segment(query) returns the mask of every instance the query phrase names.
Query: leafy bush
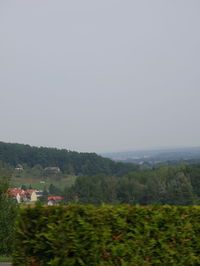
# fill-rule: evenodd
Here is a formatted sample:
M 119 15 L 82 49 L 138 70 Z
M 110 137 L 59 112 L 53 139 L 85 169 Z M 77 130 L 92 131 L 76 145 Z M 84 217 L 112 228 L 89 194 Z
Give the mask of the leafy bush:
M 12 251 L 13 242 L 14 230 L 15 219 L 17 215 L 18 209 L 17 203 L 12 198 L 7 195 L 8 184 L 9 184 L 7 179 L 4 179 L 0 180 L 0 255 L 10 255 Z
M 15 239 L 15 251 L 13 255 L 13 265 L 35 265 L 39 266 L 48 265 L 62 266 L 67 265 L 132 265 L 199 265 L 200 257 L 200 208 L 196 207 L 150 206 L 146 207 L 116 206 L 109 206 L 105 205 L 98 207 L 87 205 L 76 205 L 43 207 L 38 205 L 34 208 L 25 208 L 21 209 Z

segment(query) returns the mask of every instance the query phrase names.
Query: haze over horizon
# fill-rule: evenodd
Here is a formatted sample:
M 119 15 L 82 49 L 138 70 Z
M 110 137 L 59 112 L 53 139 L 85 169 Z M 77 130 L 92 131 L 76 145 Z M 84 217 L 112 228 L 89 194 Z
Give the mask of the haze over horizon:
M 131 1 L 108 0 L 96 1 L 91 0 L 79 1 L 52 0 L 44 1 L 14 1 L 2 0 L 0 4 L 0 118 L 1 122 L 0 141 L 22 143 L 31 145 L 64 148 L 77 151 L 101 152 L 127 151 L 157 147 L 178 147 L 200 146 L 199 100 L 200 96 L 200 35 L 198 34 L 200 22 L 200 2 L 196 0 L 177 0 L 173 1 L 165 0 L 145 0 Z

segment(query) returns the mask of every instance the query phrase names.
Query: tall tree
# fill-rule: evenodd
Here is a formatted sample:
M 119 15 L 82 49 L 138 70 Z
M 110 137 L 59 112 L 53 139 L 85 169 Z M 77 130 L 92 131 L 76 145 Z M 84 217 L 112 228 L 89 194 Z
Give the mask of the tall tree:
M 8 172 L 4 169 L 0 169 L 0 254 L 3 255 L 10 255 L 12 251 L 12 246 L 13 242 L 14 232 L 15 219 L 17 214 L 18 208 L 16 201 L 8 194 L 9 182 L 9 177 Z

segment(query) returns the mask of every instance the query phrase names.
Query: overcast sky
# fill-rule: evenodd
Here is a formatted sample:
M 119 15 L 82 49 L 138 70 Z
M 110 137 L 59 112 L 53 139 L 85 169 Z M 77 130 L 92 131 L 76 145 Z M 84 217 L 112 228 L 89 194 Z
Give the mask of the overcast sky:
M 24 143 L 39 146 L 49 146 L 81 151 L 105 152 L 130 150 L 164 146 L 200 146 L 200 0 L 60 0 L 0 0 L 0 141 Z

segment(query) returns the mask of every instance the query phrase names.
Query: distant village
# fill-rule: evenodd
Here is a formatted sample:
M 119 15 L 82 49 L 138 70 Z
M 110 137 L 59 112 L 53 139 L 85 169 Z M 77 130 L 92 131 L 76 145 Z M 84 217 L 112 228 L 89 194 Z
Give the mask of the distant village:
M 8 191 L 8 195 L 12 196 L 17 202 L 17 203 L 21 204 L 32 205 L 36 202 L 40 200 L 44 195 L 44 191 L 42 190 L 29 189 L 25 190 L 26 189 L 19 188 L 13 187 L 15 188 L 9 188 Z M 62 200 L 63 198 L 60 196 L 53 196 L 51 195 L 47 197 L 47 205 L 55 205 L 59 204 Z M 61 172 L 59 168 L 60 167 L 48 167 L 43 170 L 53 173 L 59 173 Z M 19 171 L 23 171 L 24 169 L 22 165 L 21 164 L 17 164 L 15 168 L 15 170 Z

